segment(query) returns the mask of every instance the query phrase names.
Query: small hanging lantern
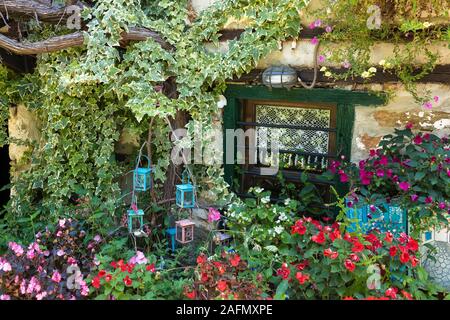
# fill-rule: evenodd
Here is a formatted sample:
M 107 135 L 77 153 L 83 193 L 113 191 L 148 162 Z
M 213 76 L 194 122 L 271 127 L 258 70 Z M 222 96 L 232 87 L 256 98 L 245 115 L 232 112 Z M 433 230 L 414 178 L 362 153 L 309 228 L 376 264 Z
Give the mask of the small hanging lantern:
M 178 207 L 183 208 L 194 208 L 195 204 L 195 195 L 194 191 L 195 187 L 190 183 L 190 180 L 188 176 L 187 171 L 184 171 L 182 177 L 182 184 L 178 185 L 176 185 L 176 203 Z
M 144 223 L 143 220 L 144 215 L 144 211 L 139 209 L 131 209 L 127 211 L 128 215 L 128 229 L 129 233 L 133 233 L 134 235 L 139 236 L 143 234 L 144 233 L 143 228 Z
M 143 157 L 147 158 L 147 163 L 148 161 L 147 167 L 137 167 L 133 172 L 133 187 L 135 191 L 146 191 L 151 188 L 151 171 L 150 161 L 148 157 L 144 156 Z
M 176 241 L 181 242 L 179 243 L 185 244 L 190 242 L 194 240 L 194 231 L 195 223 L 188 219 L 183 219 L 185 220 L 180 220 L 175 222 L 176 226 Z
M 296 70 L 288 66 L 271 66 L 263 72 L 262 76 L 262 80 L 263 84 L 270 88 L 285 88 L 289 89 L 295 85 L 298 81 L 298 76 Z
M 231 235 L 221 232 L 216 232 L 213 239 L 216 245 L 224 246 L 225 247 L 229 247 L 231 243 Z

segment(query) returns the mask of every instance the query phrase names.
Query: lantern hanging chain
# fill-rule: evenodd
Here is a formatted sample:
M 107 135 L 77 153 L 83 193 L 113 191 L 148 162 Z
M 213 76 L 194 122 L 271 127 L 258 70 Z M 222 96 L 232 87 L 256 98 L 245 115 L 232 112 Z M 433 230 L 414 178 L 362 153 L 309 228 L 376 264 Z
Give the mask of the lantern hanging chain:
M 147 141 L 145 141 L 140 148 L 137 161 L 136 164 L 135 171 L 133 172 L 137 172 L 137 171 L 139 167 L 140 161 L 141 163 L 142 151 L 143 149 L 147 143 Z M 137 205 L 136 192 L 135 193 L 134 183 L 133 183 L 132 196 L 131 203 L 131 207 L 133 204 Z M 133 174 L 133 181 L 134 181 L 135 178 Z M 131 208 L 133 209 L 132 206 Z
M 318 40 L 314 50 L 314 74 L 312 83 L 310 85 L 306 85 L 301 79 L 302 78 L 298 77 L 298 80 L 301 85 L 305 88 L 307 89 L 311 89 L 315 87 L 317 79 L 318 69 L 318 61 L 317 61 L 320 43 L 320 40 Z
M 197 193 L 196 182 L 193 174 L 190 169 L 188 165 L 188 162 L 183 152 L 181 152 L 182 158 L 183 158 L 183 162 L 188 173 L 194 186 L 194 193 L 195 205 L 197 209 L 199 208 L 197 198 L 198 200 Z M 177 142 L 181 142 L 181 141 L 176 134 L 172 126 L 172 125 L 167 117 L 165 117 L 166 122 L 167 122 L 172 133 L 176 141 Z M 191 211 L 191 216 L 192 214 L 192 209 Z

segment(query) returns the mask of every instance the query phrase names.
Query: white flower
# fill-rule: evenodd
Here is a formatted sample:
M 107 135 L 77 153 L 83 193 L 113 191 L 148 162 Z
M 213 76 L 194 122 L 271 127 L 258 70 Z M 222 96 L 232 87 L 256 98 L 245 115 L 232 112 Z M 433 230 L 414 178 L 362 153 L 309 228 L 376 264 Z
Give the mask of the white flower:
M 260 252 L 261 251 L 261 247 L 257 244 L 255 244 L 253 248 L 254 251 L 256 251 Z
M 362 79 L 363 78 L 369 78 L 371 75 L 369 72 L 365 71 L 361 74 Z
M 327 73 L 326 71 L 324 75 L 327 77 L 331 77 L 332 73 L 331 75 L 331 72 L 327 71 Z
M 288 198 L 284 200 L 284 204 L 287 206 L 290 204 L 291 200 L 292 199 Z
M 326 71 L 328 69 L 324 66 L 319 70 L 322 72 Z
M 255 187 L 254 189 L 253 187 L 253 191 L 258 194 L 263 192 L 264 190 L 264 189 L 259 187 Z
M 266 204 L 270 202 L 270 196 L 266 196 L 262 198 L 261 197 L 261 202 L 264 204 Z
M 426 29 L 427 28 L 433 25 L 432 23 L 428 22 L 424 22 L 423 25 Z
M 380 60 L 379 63 L 380 66 L 384 66 L 386 63 L 387 62 L 383 59 L 384 60 Z
M 372 67 L 367 70 L 371 73 L 376 73 L 377 71 L 378 70 L 374 67 Z
M 276 226 L 274 229 L 274 230 L 277 234 L 281 234 L 284 230 L 285 229 L 281 226 Z

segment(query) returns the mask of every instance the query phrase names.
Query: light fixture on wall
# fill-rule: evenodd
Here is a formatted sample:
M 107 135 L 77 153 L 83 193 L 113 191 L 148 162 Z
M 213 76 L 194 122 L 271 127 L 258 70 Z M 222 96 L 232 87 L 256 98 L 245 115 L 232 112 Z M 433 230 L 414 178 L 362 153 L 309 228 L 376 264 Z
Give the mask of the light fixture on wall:
M 319 47 L 320 41 L 315 46 L 313 56 L 314 72 L 313 79 L 310 85 L 305 84 L 302 80 L 298 75 L 296 70 L 289 66 L 284 65 L 278 66 L 272 66 L 268 68 L 263 72 L 262 77 L 262 83 L 271 89 L 274 88 L 287 88 L 288 90 L 294 86 L 299 83 L 302 86 L 307 89 L 312 89 L 315 85 L 317 80 L 318 68 L 318 57 Z M 292 49 L 295 49 L 297 46 L 295 39 L 292 44 Z
M 296 70 L 288 66 L 271 66 L 264 71 L 262 75 L 262 83 L 270 88 L 285 88 L 289 89 L 296 84 L 298 80 L 298 76 Z

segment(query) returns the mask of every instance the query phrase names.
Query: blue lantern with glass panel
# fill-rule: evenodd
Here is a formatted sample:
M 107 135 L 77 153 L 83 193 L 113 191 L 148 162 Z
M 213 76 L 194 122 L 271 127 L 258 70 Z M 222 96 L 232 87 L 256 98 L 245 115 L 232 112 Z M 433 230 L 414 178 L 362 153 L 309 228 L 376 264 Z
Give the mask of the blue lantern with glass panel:
M 178 185 L 176 185 L 176 203 L 178 207 L 183 208 L 194 208 L 195 204 L 195 194 L 194 192 L 195 188 L 190 182 L 190 180 L 187 171 L 184 171 L 182 177 L 182 184 Z
M 138 161 L 138 165 L 133 172 L 133 187 L 135 191 L 146 191 L 150 189 L 151 187 L 151 174 L 152 170 L 150 165 L 150 161 L 148 157 L 146 156 L 142 156 L 147 159 L 147 167 L 139 167 L 140 163 L 140 158 Z
M 144 211 L 140 209 L 131 209 L 127 211 L 128 215 L 128 229 L 129 233 L 136 234 L 134 235 L 143 233 L 143 228 L 144 224 L 143 219 L 144 215 Z

